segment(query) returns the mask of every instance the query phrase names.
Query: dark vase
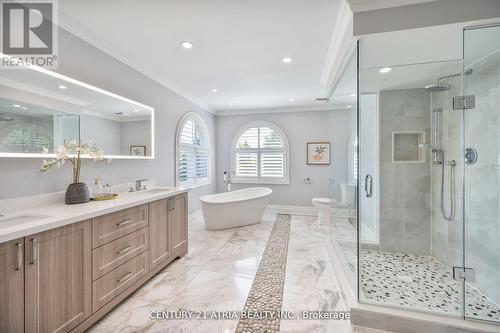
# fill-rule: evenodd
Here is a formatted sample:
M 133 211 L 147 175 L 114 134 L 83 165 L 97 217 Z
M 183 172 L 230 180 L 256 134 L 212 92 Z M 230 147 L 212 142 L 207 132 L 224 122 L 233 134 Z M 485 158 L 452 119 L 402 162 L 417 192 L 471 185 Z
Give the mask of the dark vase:
M 86 184 L 84 183 L 78 182 L 80 183 L 73 183 L 69 185 L 66 191 L 65 198 L 65 203 L 68 204 L 78 204 L 85 203 L 90 201 L 90 193 L 88 188 Z

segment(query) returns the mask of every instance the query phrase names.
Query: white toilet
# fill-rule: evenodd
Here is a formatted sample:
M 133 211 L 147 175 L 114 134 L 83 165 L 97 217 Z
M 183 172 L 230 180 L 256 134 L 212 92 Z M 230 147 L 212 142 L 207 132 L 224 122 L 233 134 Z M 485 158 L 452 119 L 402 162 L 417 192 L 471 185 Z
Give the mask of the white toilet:
M 312 201 L 313 206 L 317 208 L 318 210 L 318 220 L 320 224 L 329 224 L 330 208 L 332 201 L 330 198 L 313 198 Z
M 312 205 L 318 209 L 318 220 L 320 224 L 328 225 L 330 218 L 330 207 L 342 208 L 351 209 L 355 207 L 356 201 L 356 184 L 347 184 L 341 183 L 341 200 L 340 202 L 334 199 L 326 198 L 316 198 L 312 199 Z

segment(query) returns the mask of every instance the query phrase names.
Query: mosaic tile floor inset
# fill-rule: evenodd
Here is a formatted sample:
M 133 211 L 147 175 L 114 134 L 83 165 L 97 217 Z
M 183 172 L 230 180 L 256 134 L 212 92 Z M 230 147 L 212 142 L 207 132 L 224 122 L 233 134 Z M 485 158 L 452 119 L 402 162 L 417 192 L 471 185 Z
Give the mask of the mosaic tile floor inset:
M 244 307 L 244 313 L 255 313 L 263 311 L 270 311 L 270 313 L 279 313 L 281 310 L 283 297 L 289 237 L 290 231 L 291 215 L 278 214 L 255 277 Z M 279 332 L 280 322 L 280 318 L 276 316 L 273 318 L 241 318 L 236 329 L 236 333 L 265 332 L 272 333 Z
M 393 253 L 371 250 L 362 250 L 360 258 L 361 274 L 361 287 L 365 299 L 397 306 L 401 306 L 447 313 L 461 315 L 462 302 L 462 283 L 453 279 L 451 271 L 431 256 Z M 472 318 L 493 321 L 500 321 L 500 307 L 485 296 L 479 291 L 470 285 L 466 283 L 466 316 Z

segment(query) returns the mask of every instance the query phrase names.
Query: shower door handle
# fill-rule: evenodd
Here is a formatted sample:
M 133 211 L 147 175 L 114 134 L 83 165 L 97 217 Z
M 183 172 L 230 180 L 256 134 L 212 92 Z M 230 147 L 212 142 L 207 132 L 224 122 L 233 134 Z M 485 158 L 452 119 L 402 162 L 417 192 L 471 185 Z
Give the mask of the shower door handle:
M 367 174 L 365 177 L 365 195 L 367 198 L 371 198 L 373 195 L 373 179 L 371 175 Z

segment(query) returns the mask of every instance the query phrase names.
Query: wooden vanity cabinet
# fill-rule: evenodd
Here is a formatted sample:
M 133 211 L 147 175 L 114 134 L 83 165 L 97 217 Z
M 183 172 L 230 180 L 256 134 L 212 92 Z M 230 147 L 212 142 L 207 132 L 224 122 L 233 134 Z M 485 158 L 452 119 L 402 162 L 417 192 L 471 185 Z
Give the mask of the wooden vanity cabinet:
M 56 332 L 69 332 L 84 320 L 91 315 L 92 309 L 91 297 L 92 293 L 91 236 L 91 221 L 87 220 L 47 231 L 24 238 L 25 249 L 25 332 L 51 333 Z
M 118 211 L 0 244 L 0 333 L 78 333 L 83 332 L 177 257 L 184 256 L 188 249 L 187 193 L 182 193 L 174 196 Z
M 24 239 L 19 239 L 0 244 L 0 332 L 19 333 L 24 332 L 24 251 Z
M 172 249 L 171 249 L 173 257 L 181 256 L 187 253 L 188 247 L 188 231 L 187 210 L 188 206 L 187 199 L 187 195 L 184 193 L 171 198 L 169 217 L 171 228 L 171 236 L 170 241 Z
M 150 257 L 151 269 L 161 264 L 165 264 L 179 256 L 184 255 L 187 251 L 187 195 L 184 193 L 172 197 L 152 202 L 149 204 L 150 230 Z
M 171 198 L 164 199 L 152 202 L 149 205 L 150 230 L 149 234 L 150 238 L 150 267 L 153 268 L 164 262 L 171 257 L 171 244 L 168 240 L 170 235 L 169 217 L 170 209 L 170 204 Z

